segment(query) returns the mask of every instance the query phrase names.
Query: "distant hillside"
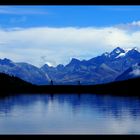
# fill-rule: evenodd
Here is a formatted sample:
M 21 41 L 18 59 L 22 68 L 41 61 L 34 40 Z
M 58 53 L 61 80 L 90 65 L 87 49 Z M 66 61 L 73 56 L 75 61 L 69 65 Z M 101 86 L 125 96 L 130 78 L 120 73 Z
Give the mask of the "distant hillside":
M 20 78 L 13 76 L 8 75 L 3 73 L 0 73 L 0 95 L 5 94 L 5 92 L 8 93 L 25 92 L 23 91 L 27 92 L 25 91 L 30 91 L 31 88 L 35 86 L 33 85 L 32 84 L 22 80 Z

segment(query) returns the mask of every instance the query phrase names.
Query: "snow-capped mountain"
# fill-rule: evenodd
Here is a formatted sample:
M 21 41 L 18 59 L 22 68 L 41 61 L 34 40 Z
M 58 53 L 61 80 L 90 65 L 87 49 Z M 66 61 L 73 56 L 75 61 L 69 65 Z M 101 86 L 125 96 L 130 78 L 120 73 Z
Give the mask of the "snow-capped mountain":
M 118 47 L 113 50 L 113 51 L 104 53 L 99 56 L 92 58 L 88 60 L 83 60 L 81 61 L 75 58 L 71 58 L 73 59 L 66 65 L 59 64 L 58 66 L 54 67 L 46 64 L 39 68 L 27 63 L 16 63 L 6 58 L 4 59 L 0 59 L 0 72 L 16 76 L 28 82 L 30 82 L 34 84 L 42 85 L 47 84 L 52 80 L 53 80 L 54 84 L 76 84 L 80 81 L 81 84 L 98 84 L 110 82 L 114 81 L 119 75 L 123 73 L 131 67 L 133 66 L 133 67 L 138 63 L 140 63 L 140 52 L 137 48 L 125 49 Z M 135 74 L 138 74 L 138 70 L 134 71 Z
M 30 64 L 26 63 L 15 63 L 12 61 L 6 58 L 4 59 L 0 59 L 0 72 L 3 73 L 4 73 L 18 77 L 24 80 L 33 84 L 37 84 L 40 85 L 44 84 L 48 84 L 49 79 L 48 75 L 38 68 Z
M 116 70 L 120 73 L 123 72 L 130 67 L 135 64 L 140 62 L 140 53 L 136 47 L 131 49 L 127 49 L 125 50 L 124 48 L 124 51 L 120 53 L 119 52 L 117 56 L 116 54 L 116 57 L 111 60 L 110 60 L 107 62 L 106 63 L 107 65 Z
M 124 72 L 116 78 L 116 81 L 118 81 L 130 79 L 140 77 L 140 63 L 138 64 L 136 64 L 129 68 Z
M 116 78 L 117 77 L 126 70 L 133 65 L 140 62 L 140 54 L 139 50 L 135 47 L 136 48 L 126 49 L 125 49 L 118 47 L 111 52 L 106 52 L 99 56 L 93 58 L 89 60 L 83 60 L 81 61 L 77 59 L 73 58 L 70 63 L 65 66 L 62 66 L 61 69 L 59 69 L 57 68 L 61 66 L 60 65 L 56 67 L 49 67 L 45 65 L 40 68 L 45 72 L 47 72 L 50 78 L 58 83 L 75 83 L 76 85 L 77 81 L 79 81 L 84 84 L 84 83 L 87 84 L 89 83 L 96 84 L 104 83 L 114 81 Z
M 120 55 L 125 53 L 125 50 L 119 47 L 116 48 L 108 55 L 113 59 L 119 56 Z

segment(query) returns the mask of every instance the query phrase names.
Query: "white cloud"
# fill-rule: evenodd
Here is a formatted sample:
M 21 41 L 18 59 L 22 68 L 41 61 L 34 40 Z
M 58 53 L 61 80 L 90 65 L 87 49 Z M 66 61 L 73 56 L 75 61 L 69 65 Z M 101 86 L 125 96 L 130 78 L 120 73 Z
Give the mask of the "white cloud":
M 136 76 L 140 76 L 140 66 L 137 64 L 136 63 L 133 67 L 133 71 L 129 73 L 131 74 L 130 75 Z
M 2 45 L 0 43 L 0 58 L 6 57 L 18 62 L 19 61 L 23 61 L 31 63 L 37 66 L 41 66 L 45 63 L 49 63 L 53 65 L 56 65 L 60 63 L 67 64 L 73 56 L 74 57 L 80 59 L 89 59 L 102 53 L 106 51 L 110 51 L 118 46 L 125 48 L 129 47 L 140 46 L 140 31 L 129 32 L 129 31 L 115 27 L 96 28 L 96 27 L 79 28 L 73 27 L 58 28 L 44 27 L 39 27 L 37 28 L 25 28 L 7 29 L 9 30 L 0 29 L 0 42 L 4 42 L 6 44 Z M 42 59 L 42 55 L 44 58 L 46 59 Z
M 134 21 L 129 25 L 136 26 L 140 26 L 140 21 Z
M 117 27 L 117 28 L 126 30 L 130 31 L 134 32 L 132 31 L 136 31 L 140 30 L 140 20 L 136 21 L 133 21 L 129 23 L 124 23 L 116 25 L 115 27 Z
M 40 7 L 39 9 L 39 6 L 32 8 L 30 7 L 29 9 L 28 7 L 16 6 L 12 7 L 14 6 L 0 6 L 0 14 L 4 14 L 17 15 L 26 15 L 24 14 L 31 15 L 48 15 L 48 12 L 47 12 L 43 10 L 42 11 Z
M 134 70 L 129 74 L 131 74 L 135 76 L 140 76 L 140 69 L 136 69 Z

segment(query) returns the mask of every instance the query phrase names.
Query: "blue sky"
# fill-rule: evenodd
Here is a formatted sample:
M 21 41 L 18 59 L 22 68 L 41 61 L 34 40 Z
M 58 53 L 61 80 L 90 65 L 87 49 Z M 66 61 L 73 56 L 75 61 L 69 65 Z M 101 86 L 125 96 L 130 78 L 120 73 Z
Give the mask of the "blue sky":
M 119 46 L 124 48 L 137 47 L 139 48 L 140 44 L 140 6 L 0 6 L 0 58 L 4 58 L 6 57 L 13 60 L 17 62 L 22 61 L 30 63 L 40 67 L 45 63 L 56 66 L 58 63 L 67 64 L 73 57 L 77 58 L 81 60 L 85 59 L 89 59 L 98 55 L 106 51 L 110 51 L 116 47 Z
M 81 27 L 94 26 L 98 27 L 105 26 L 111 26 L 117 24 L 124 23 L 128 23 L 130 22 L 139 20 L 140 16 L 139 15 L 140 10 L 140 6 L 0 6 L 0 22 L 2 27 L 13 27 L 17 26 L 24 27 L 38 27 L 42 26 L 57 27 L 65 27 L 70 26 Z

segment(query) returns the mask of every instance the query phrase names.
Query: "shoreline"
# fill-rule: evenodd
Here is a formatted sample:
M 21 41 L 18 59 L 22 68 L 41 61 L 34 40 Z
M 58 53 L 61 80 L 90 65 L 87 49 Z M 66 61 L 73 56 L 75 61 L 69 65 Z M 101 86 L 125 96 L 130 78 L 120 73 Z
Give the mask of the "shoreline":
M 106 94 L 110 95 L 127 96 L 140 96 L 139 90 L 140 82 L 140 78 L 134 78 L 136 79 L 131 79 L 124 81 L 120 81 L 109 83 L 97 85 L 44 85 L 40 86 L 36 85 L 29 85 L 21 87 L 17 87 L 19 86 L 13 88 L 9 85 L 0 87 L 0 96 L 10 95 L 26 93 L 37 94 L 37 93 L 46 94 L 69 94 L 74 93 L 81 94 L 85 93 L 84 94 L 90 93 L 91 94 L 101 94 L 106 95 Z

